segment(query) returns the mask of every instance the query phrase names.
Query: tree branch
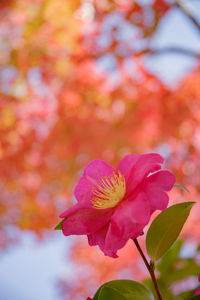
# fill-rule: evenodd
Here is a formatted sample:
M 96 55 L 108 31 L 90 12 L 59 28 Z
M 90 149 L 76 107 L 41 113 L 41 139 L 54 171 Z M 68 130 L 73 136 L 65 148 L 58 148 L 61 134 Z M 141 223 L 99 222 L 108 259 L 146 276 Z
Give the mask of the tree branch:
M 180 47 L 172 46 L 168 46 L 170 47 L 162 48 L 147 48 L 140 51 L 134 54 L 141 56 L 140 55 L 150 54 L 151 55 L 161 55 L 169 53 L 173 54 L 173 53 L 185 55 L 190 56 L 197 58 L 200 58 L 200 52 L 199 52 L 193 50 Z
M 198 21 L 196 19 L 186 8 L 180 1 L 176 1 L 174 5 L 176 7 L 180 9 L 191 21 L 196 27 L 198 30 L 199 32 L 200 30 L 200 25 Z

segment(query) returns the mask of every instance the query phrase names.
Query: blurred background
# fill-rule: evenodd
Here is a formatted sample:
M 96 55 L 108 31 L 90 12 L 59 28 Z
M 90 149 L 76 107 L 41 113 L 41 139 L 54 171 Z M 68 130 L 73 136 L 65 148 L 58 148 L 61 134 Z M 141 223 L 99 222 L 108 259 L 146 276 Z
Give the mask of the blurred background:
M 125 154 L 157 152 L 165 157 L 165 167 L 173 171 L 179 184 L 186 185 L 191 193 L 174 189 L 170 194 L 170 204 L 188 200 L 197 202 L 183 231 L 181 240 L 177 242 L 159 264 L 159 283 L 167 300 L 173 299 L 172 291 L 177 295 L 177 299 L 185 299 L 198 285 L 197 276 L 200 272 L 200 210 L 199 206 L 200 190 L 200 10 L 200 0 L 171 1 L 162 0 L 0 0 L 0 271 L 0 300 L 37 300 L 41 299 L 56 300 L 81 300 L 93 295 L 98 286 L 105 281 L 118 278 L 138 280 L 143 279 L 151 287 L 146 271 L 133 245 L 129 243 L 120 252 L 117 260 L 106 257 L 96 248 L 88 247 L 86 237 L 64 237 L 61 232 L 54 232 L 53 228 L 58 222 L 60 213 L 75 203 L 73 189 L 85 165 L 92 159 L 100 158 L 115 166 Z

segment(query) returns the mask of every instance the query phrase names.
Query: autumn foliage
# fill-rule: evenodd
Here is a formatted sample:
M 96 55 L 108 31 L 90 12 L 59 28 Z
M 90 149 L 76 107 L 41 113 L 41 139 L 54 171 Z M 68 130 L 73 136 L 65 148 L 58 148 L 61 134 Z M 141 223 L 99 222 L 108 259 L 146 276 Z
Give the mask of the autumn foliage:
M 166 85 L 146 68 L 145 61 L 150 55 L 156 55 L 157 50 L 152 48 L 151 42 L 161 21 L 170 10 L 175 9 L 183 10 L 178 4 L 170 4 L 165 0 L 146 1 L 145 5 L 142 1 L 124 0 L 115 1 L 85 0 L 31 0 L 13 0 L 0 2 L 0 181 L 0 245 L 2 249 L 20 237 L 11 235 L 9 228 L 17 227 L 23 230 L 33 230 L 39 238 L 48 235 L 58 220 L 58 215 L 74 203 L 73 189 L 85 166 L 91 159 L 100 158 L 115 166 L 124 155 L 137 153 L 158 152 L 166 158 L 166 167 L 176 175 L 177 182 L 186 185 L 191 191 L 190 196 L 184 194 L 185 198 L 189 197 L 198 202 L 200 187 L 200 68 L 199 59 L 196 54 L 196 67 L 173 89 Z M 127 278 L 144 277 L 144 271 L 139 262 L 134 248 L 130 244 L 122 251 L 117 265 L 94 249 L 89 249 L 84 238 L 72 240 L 71 257 L 77 267 L 71 282 L 65 281 L 61 284 L 64 296 L 76 299 L 88 298 L 100 282 L 123 276 Z M 200 209 L 196 206 L 182 235 L 189 241 L 197 242 L 200 237 L 198 226 Z M 171 198 L 178 202 L 183 196 L 183 191 L 173 190 Z M 199 27 L 190 17 L 183 13 L 193 24 L 195 29 Z M 85 271 L 80 272 L 80 263 Z M 129 269 L 125 268 L 128 262 Z

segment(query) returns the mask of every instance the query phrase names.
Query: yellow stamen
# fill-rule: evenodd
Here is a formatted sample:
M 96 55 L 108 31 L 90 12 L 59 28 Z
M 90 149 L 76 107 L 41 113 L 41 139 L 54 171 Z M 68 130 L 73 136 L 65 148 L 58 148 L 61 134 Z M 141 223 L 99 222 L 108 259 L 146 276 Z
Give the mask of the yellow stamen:
M 93 188 L 92 192 L 94 196 L 91 200 L 92 203 L 94 208 L 99 209 L 104 209 L 114 207 L 122 200 L 125 194 L 126 190 L 125 178 L 124 177 L 119 170 L 118 172 L 114 172 L 109 176 L 105 177 L 107 176 L 102 177 L 100 183 L 95 185 L 94 190 Z

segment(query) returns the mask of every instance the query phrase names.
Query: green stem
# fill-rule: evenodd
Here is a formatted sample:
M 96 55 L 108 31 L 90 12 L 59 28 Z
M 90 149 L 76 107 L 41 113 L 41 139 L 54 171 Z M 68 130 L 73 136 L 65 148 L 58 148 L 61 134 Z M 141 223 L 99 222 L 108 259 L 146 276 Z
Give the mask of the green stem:
M 153 283 L 156 291 L 157 297 L 158 295 L 158 300 L 163 300 L 163 299 L 160 292 L 157 282 L 154 271 L 154 263 L 152 262 L 149 263 L 146 258 L 137 240 L 138 239 L 133 239 L 134 242 L 144 262 L 149 272 Z

